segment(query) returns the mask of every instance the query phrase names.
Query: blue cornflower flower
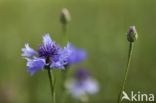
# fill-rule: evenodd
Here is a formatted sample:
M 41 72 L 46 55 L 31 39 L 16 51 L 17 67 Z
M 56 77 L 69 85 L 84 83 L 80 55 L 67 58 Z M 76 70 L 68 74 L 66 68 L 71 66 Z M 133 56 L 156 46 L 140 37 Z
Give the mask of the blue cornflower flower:
M 47 34 L 43 36 L 43 44 L 40 45 L 38 49 L 38 51 L 36 51 L 30 47 L 28 43 L 26 45 L 25 43 L 25 48 L 22 48 L 22 55 L 27 61 L 28 72 L 33 75 L 35 73 L 38 71 L 44 69 L 42 68 L 51 69 L 63 69 L 67 66 L 71 65 L 72 64 L 78 63 L 86 59 L 86 52 L 84 50 L 76 48 L 70 43 L 68 43 L 66 47 L 62 48 L 58 45 L 50 38 L 49 34 Z
M 69 93 L 70 94 L 76 99 L 77 99 L 84 102 L 88 101 L 88 96 L 91 95 L 96 94 L 99 90 L 99 85 L 97 81 L 91 77 L 89 73 L 84 69 L 78 69 L 75 74 L 75 77 L 71 79 L 67 80 L 66 84 L 65 85 L 66 88 Z
M 59 57 L 61 49 L 60 46 L 59 46 L 50 38 L 49 34 L 47 34 L 43 36 L 43 44 L 40 45 L 38 50 L 37 52 L 33 49 L 30 47 L 29 48 L 29 44 L 25 44 L 25 48 L 22 48 L 22 55 L 27 61 L 28 72 L 32 75 L 38 71 L 43 69 L 46 68 L 50 69 L 51 68 L 57 68 L 55 67 L 62 69 L 60 68 L 64 69 L 63 64 L 58 64 L 60 65 L 55 64 L 53 67 L 53 60 L 55 60 L 55 58 Z M 55 66 L 56 65 L 58 66 Z

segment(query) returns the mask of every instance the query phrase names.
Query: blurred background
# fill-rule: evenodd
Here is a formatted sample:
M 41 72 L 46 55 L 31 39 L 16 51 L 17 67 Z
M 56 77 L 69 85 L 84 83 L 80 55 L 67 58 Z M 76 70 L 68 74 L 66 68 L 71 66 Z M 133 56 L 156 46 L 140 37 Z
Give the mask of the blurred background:
M 59 19 L 60 12 L 64 7 L 68 8 L 72 16 L 72 20 L 68 26 L 67 32 L 69 36 L 70 41 L 78 47 L 84 48 L 88 54 L 88 58 L 86 62 L 81 65 L 86 67 L 98 81 L 100 85 L 100 90 L 98 94 L 92 97 L 89 103 L 116 103 L 121 85 L 124 76 L 128 50 L 128 43 L 126 39 L 126 33 L 130 25 L 135 25 L 139 35 L 138 41 L 136 41 L 129 73 L 128 80 L 126 84 L 126 90 L 129 94 L 132 91 L 139 91 L 142 93 L 153 93 L 156 95 L 156 37 L 155 33 L 156 31 L 156 0 L 0 0 L 0 101 L 5 99 L 5 103 L 51 103 L 50 91 L 47 72 L 39 72 L 31 77 L 26 71 L 26 62 L 21 56 L 21 49 L 26 42 L 30 43 L 30 46 L 36 49 L 41 42 L 43 34 L 50 33 L 54 40 L 55 40 L 59 43 L 62 43 L 63 38 L 61 25 Z M 55 71 L 55 75 L 57 79 L 57 91 L 56 95 L 57 99 L 57 103 L 60 103 L 61 98 L 60 95 L 63 92 L 59 89 L 59 85 L 61 82 L 61 75 L 60 71 Z M 75 71 L 74 67 L 69 74 L 69 77 Z M 67 103 L 73 103 L 72 100 L 68 98 Z

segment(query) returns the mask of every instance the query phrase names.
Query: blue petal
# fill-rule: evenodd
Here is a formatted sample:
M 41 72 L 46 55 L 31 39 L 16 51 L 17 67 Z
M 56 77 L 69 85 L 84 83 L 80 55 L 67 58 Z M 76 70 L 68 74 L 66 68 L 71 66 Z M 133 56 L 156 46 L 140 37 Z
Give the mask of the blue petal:
M 84 50 L 76 48 L 70 43 L 68 43 L 66 47 L 62 50 L 61 49 L 61 53 L 60 51 L 59 54 L 55 56 L 53 56 L 51 64 L 51 68 L 59 68 L 64 69 L 66 65 L 70 65 L 73 64 L 78 63 L 86 59 L 86 52 Z
M 68 57 L 67 63 L 68 62 L 70 64 L 74 63 L 78 63 L 86 59 L 87 55 L 85 51 L 83 49 L 75 48 L 70 42 L 69 44 L 68 42 L 67 47 L 64 48 L 64 55 L 67 55 Z
M 55 41 L 52 41 L 49 35 L 50 34 L 45 34 L 47 35 L 43 36 L 43 44 L 39 47 L 38 52 L 40 57 L 54 57 L 52 56 L 57 55 L 60 49 L 60 46 L 55 43 Z
M 64 69 L 65 67 L 64 68 L 65 64 L 67 64 L 65 61 L 64 55 L 57 55 L 53 57 L 52 60 L 50 68 L 56 69 L 60 68 L 58 69 Z
M 62 63 L 58 61 L 59 62 L 53 62 L 50 67 L 50 68 L 55 69 L 64 69 L 64 65 L 62 65 Z
M 46 64 L 45 59 L 41 58 L 37 58 L 33 59 L 27 59 L 27 63 L 28 71 L 31 75 L 35 74 L 36 72 L 43 69 L 45 65 Z
M 85 60 L 87 56 L 86 52 L 85 51 L 81 49 L 77 49 L 75 52 L 74 56 L 75 54 L 75 56 L 72 60 L 71 58 L 71 62 L 78 63 Z
M 51 38 L 49 34 L 45 34 L 43 37 L 43 43 L 44 45 L 53 44 L 54 43 Z
M 31 48 L 30 49 L 29 44 L 25 44 L 25 48 L 22 48 L 22 56 L 25 57 L 29 58 L 34 56 L 37 55 L 37 52 Z

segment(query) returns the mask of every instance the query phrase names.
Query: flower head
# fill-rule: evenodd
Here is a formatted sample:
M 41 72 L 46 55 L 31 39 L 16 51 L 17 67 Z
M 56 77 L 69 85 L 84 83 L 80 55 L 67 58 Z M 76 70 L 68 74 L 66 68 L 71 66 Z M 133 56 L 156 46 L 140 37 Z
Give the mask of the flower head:
M 76 73 L 76 77 L 75 75 L 76 78 L 71 79 L 67 81 L 65 86 L 68 92 L 75 98 L 81 101 L 87 101 L 88 99 L 88 95 L 92 95 L 97 93 L 99 89 L 99 87 L 97 81 L 90 76 L 87 71 L 83 69 L 79 69 Z
M 27 68 L 29 69 L 27 69 L 30 74 L 32 75 L 38 71 L 44 69 L 45 67 L 49 67 L 47 68 L 51 69 L 55 67 L 51 66 L 53 64 L 53 60 L 59 56 L 60 54 L 60 52 L 61 48 L 50 38 L 49 34 L 47 34 L 43 36 L 43 44 L 39 45 L 41 46 L 39 47 L 37 52 L 31 48 L 30 48 L 28 44 L 25 44 L 25 48 L 22 48 L 22 56 L 26 58 L 27 62 Z M 63 68 L 62 64 L 59 64 L 61 68 Z
M 28 72 L 32 75 L 38 71 L 44 69 L 42 68 L 53 69 L 63 69 L 68 65 L 75 64 L 73 63 L 78 63 L 82 61 L 86 58 L 86 54 L 85 51 L 74 47 L 74 46 L 70 44 L 72 43 L 68 43 L 66 47 L 64 48 L 62 48 L 57 44 L 50 38 L 49 34 L 47 34 L 43 36 L 43 42 L 39 47 L 37 52 L 33 49 L 29 47 L 29 44 L 25 44 L 25 48 L 22 48 L 22 55 L 27 61 Z
M 127 34 L 127 39 L 129 42 L 133 42 L 137 40 L 138 36 L 135 26 L 130 26 Z
M 60 14 L 60 21 L 62 24 L 66 24 L 71 21 L 71 18 L 69 10 L 67 8 L 63 8 Z

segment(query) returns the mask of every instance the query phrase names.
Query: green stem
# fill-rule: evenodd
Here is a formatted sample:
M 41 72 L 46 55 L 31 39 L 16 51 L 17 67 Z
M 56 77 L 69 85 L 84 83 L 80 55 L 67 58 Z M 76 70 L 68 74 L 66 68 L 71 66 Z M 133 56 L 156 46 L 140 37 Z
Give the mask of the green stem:
M 67 94 L 65 89 L 64 84 L 66 82 L 68 71 L 69 68 L 66 67 L 65 70 L 62 71 L 62 92 L 63 90 L 62 95 L 62 103 L 66 103 L 66 98 Z
M 50 85 L 51 90 L 51 94 L 53 101 L 52 103 L 56 103 L 55 96 L 55 79 L 53 73 L 49 68 L 48 70 L 48 74 Z
M 62 81 L 65 82 L 67 78 L 69 67 L 70 66 L 64 68 L 66 69 L 62 71 Z
M 125 89 L 126 81 L 128 76 L 130 63 L 131 62 L 131 58 L 133 49 L 133 43 L 131 42 L 130 41 L 129 46 L 128 59 L 126 69 L 125 75 L 122 87 L 122 89 L 121 89 L 118 101 L 118 103 L 119 103 L 123 102 L 121 101 L 122 93 Z
M 67 24 L 63 24 L 62 27 L 62 33 L 64 37 L 62 38 L 64 38 L 63 41 L 65 41 L 65 45 L 69 40 L 69 36 L 67 32 L 67 27 L 68 25 Z
M 63 34 L 66 34 L 67 28 L 67 24 L 63 24 L 62 27 Z

